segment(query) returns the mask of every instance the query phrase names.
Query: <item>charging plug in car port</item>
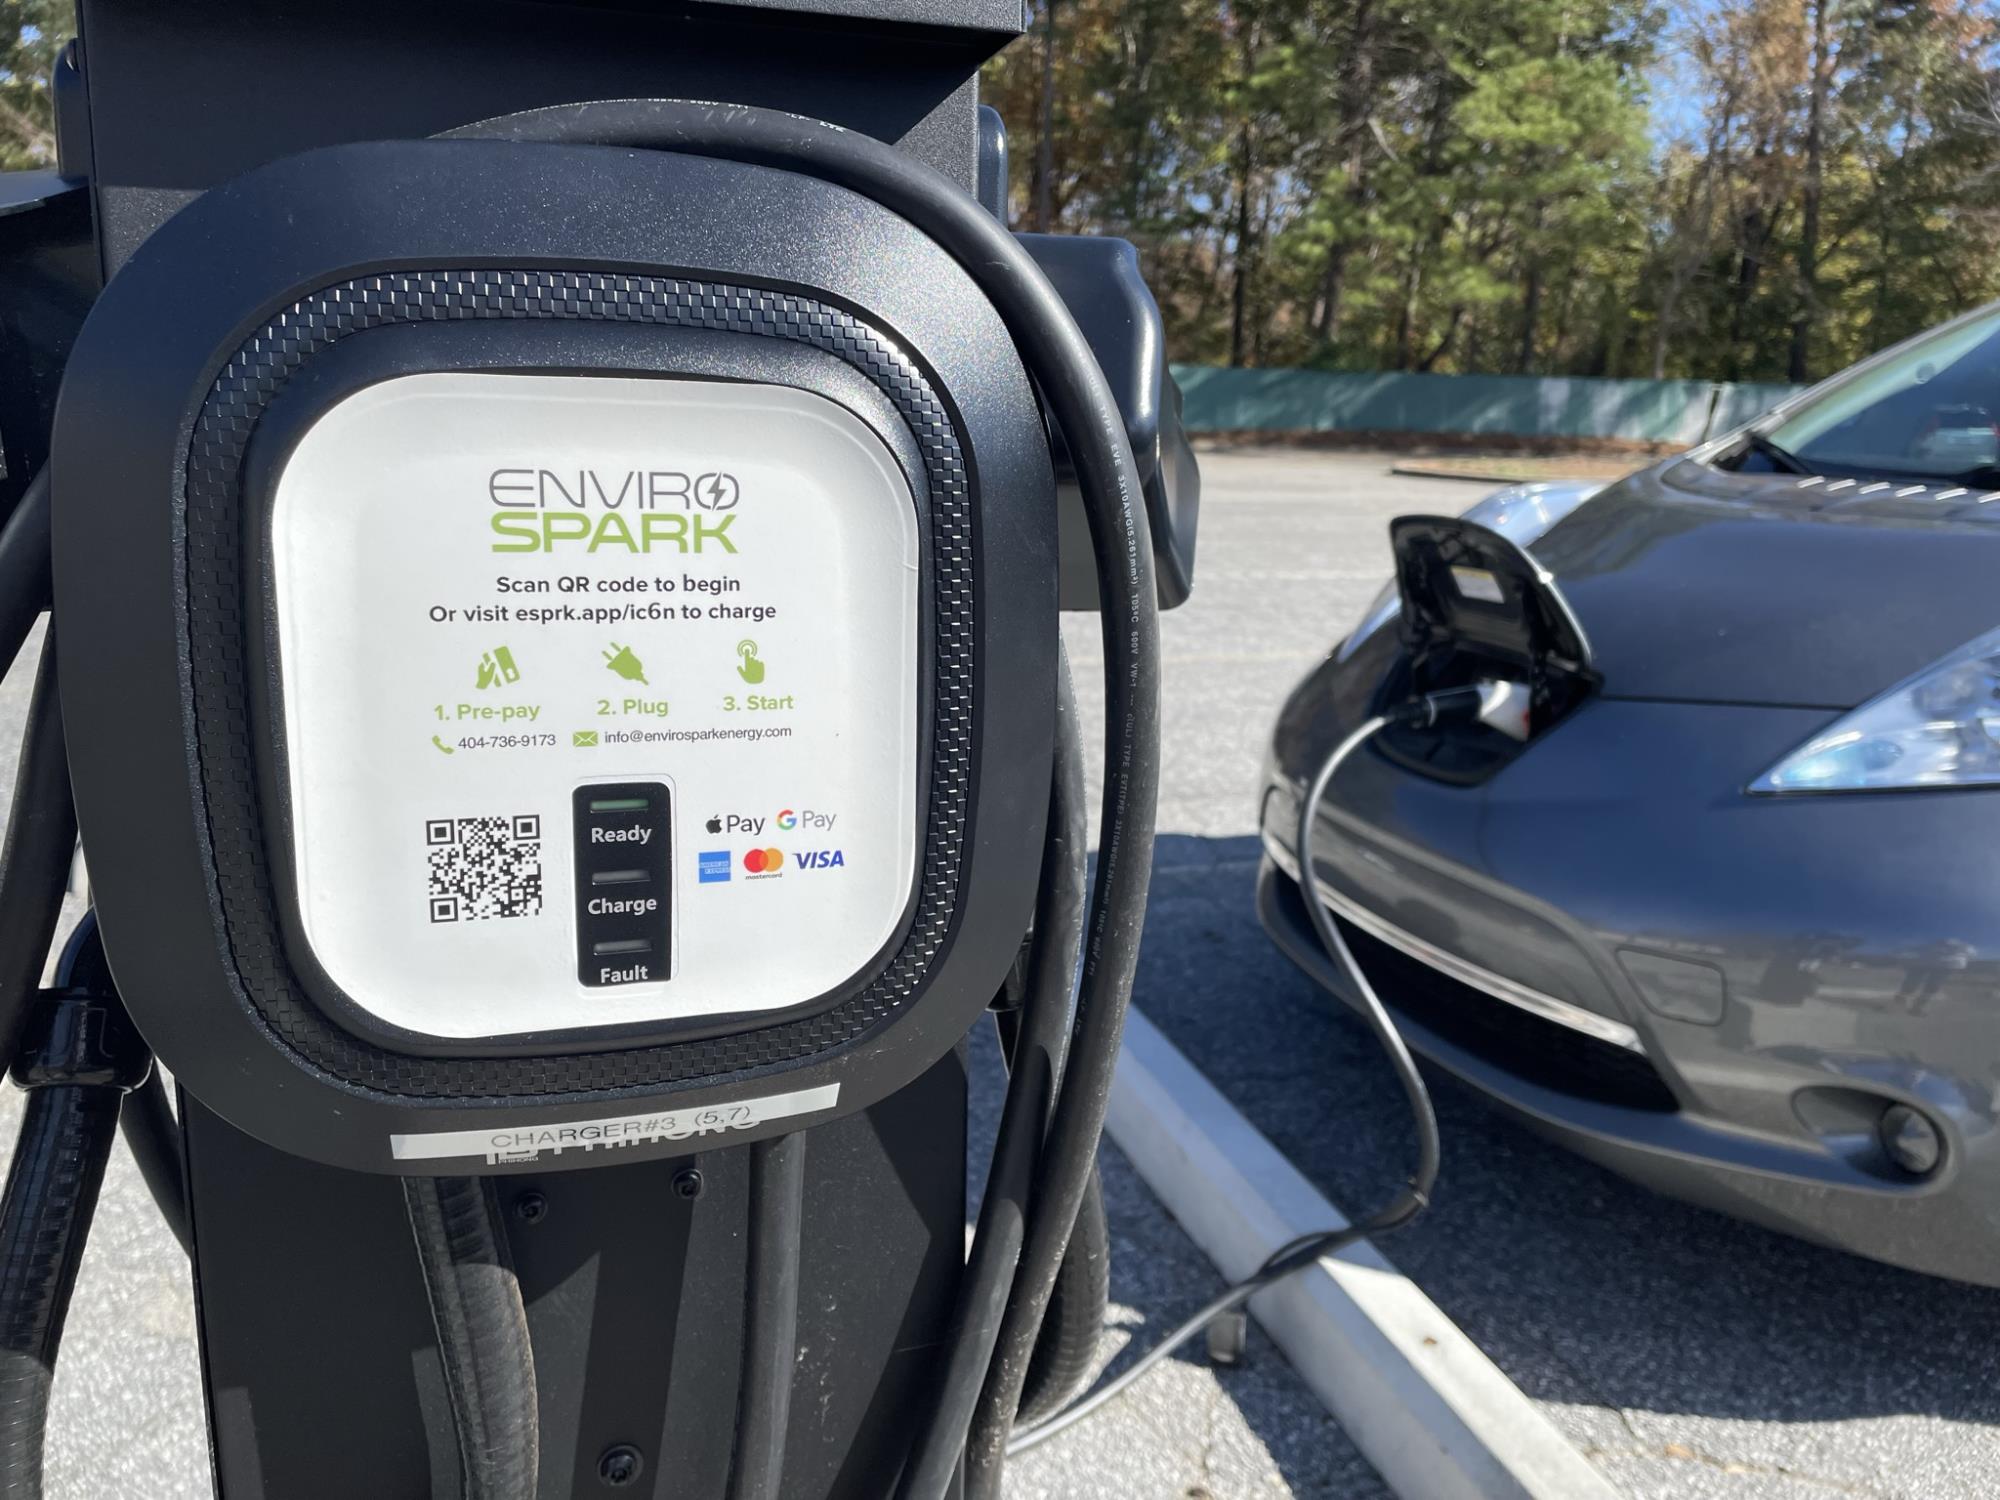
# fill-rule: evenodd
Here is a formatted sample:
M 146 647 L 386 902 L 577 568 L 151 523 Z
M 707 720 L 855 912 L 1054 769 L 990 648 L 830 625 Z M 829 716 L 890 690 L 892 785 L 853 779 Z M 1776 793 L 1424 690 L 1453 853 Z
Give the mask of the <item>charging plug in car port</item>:
M 1401 650 L 1378 688 L 1372 711 L 1389 715 L 1398 704 L 1490 680 L 1509 682 L 1521 700 L 1504 723 L 1486 713 L 1412 725 L 1392 721 L 1375 743 L 1386 756 L 1425 777 L 1476 785 L 1510 762 L 1534 736 L 1548 730 L 1599 686 L 1586 637 L 1552 577 L 1506 537 L 1468 521 L 1408 515 L 1390 523 L 1402 606 L 1398 634 Z
M 1829 1150 L 1859 1170 L 1888 1182 L 1906 1184 L 1934 1177 L 1945 1156 L 1943 1129 L 1920 1108 L 1866 1091 L 1839 1087 L 1815 1086 L 1800 1090 L 1793 1099 L 1796 1116 Z

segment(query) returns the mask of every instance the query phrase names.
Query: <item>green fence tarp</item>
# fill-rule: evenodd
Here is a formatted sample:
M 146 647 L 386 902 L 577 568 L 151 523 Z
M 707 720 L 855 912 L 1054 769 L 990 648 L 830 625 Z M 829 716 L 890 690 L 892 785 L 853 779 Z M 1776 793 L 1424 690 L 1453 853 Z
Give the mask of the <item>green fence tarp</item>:
M 1243 369 L 1176 364 L 1173 369 L 1186 397 L 1185 423 L 1192 431 L 1343 431 L 1607 438 L 1693 444 L 1757 416 L 1801 388 L 1787 385 L 1734 384 L 1694 380 L 1618 380 L 1593 378 L 1398 373 L 1340 373 L 1285 369 Z

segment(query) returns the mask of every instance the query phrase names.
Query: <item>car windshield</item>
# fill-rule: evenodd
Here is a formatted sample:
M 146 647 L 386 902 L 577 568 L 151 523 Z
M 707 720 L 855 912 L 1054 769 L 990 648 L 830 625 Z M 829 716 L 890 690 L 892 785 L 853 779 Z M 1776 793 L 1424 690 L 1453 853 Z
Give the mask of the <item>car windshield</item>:
M 1896 478 L 1975 485 L 2000 485 L 2000 303 L 1916 339 L 1826 388 L 1774 422 L 1758 423 L 1723 466 L 1747 472 L 1784 472 Z

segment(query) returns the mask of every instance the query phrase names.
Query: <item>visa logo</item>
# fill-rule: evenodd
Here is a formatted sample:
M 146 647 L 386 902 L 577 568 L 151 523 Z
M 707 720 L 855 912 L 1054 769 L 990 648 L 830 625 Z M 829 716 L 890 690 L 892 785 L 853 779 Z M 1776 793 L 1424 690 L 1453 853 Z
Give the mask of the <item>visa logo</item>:
M 795 855 L 795 861 L 801 870 L 823 870 L 845 867 L 844 850 L 815 850 L 803 851 Z

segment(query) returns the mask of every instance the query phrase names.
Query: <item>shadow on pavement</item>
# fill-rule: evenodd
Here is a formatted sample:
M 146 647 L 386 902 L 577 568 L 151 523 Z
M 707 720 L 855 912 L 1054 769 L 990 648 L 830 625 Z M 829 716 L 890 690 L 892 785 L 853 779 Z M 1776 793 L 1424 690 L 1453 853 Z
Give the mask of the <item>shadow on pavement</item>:
M 1304 1500 L 1392 1500 L 1391 1492 L 1261 1331 L 1253 1331 L 1250 1358 L 1235 1369 L 1209 1369 L 1201 1340 L 1190 1345 L 1171 1361 L 1183 1368 L 1154 1370 L 1129 1393 L 1009 1469 L 1008 1496 L 1086 1497 L 1167 1494 L 1186 1500 L 1234 1500 L 1253 1495 L 1289 1495 Z M 1222 1287 L 1220 1275 L 1186 1237 L 1113 1145 L 1105 1144 L 1100 1161 L 1112 1243 L 1109 1315 L 1099 1354 L 1104 1373 L 1117 1374 Z M 969 1212 L 974 1214 L 1001 1102 L 1003 1074 L 991 1026 L 982 1025 L 973 1032 Z M 1230 1420 L 1218 1420 L 1217 1397 L 1234 1411 Z
M 1939 1281 L 1805 1243 L 1652 1194 L 1547 1143 L 1487 1109 L 1473 1092 L 1431 1072 L 1444 1138 L 1444 1169 L 1433 1209 L 1383 1248 L 1530 1396 L 1550 1403 L 1788 1423 L 1915 1414 L 1981 1426 L 2000 1420 L 2000 1292 Z M 1365 1027 L 1295 970 L 1265 938 L 1254 913 L 1256 838 L 1161 837 L 1135 1002 L 1295 1164 L 1350 1216 L 1372 1211 L 1406 1174 L 1412 1141 L 1401 1096 Z M 1991 1448 L 1981 1472 L 2000 1471 L 2000 1436 L 1988 1430 L 1964 1438 Z

